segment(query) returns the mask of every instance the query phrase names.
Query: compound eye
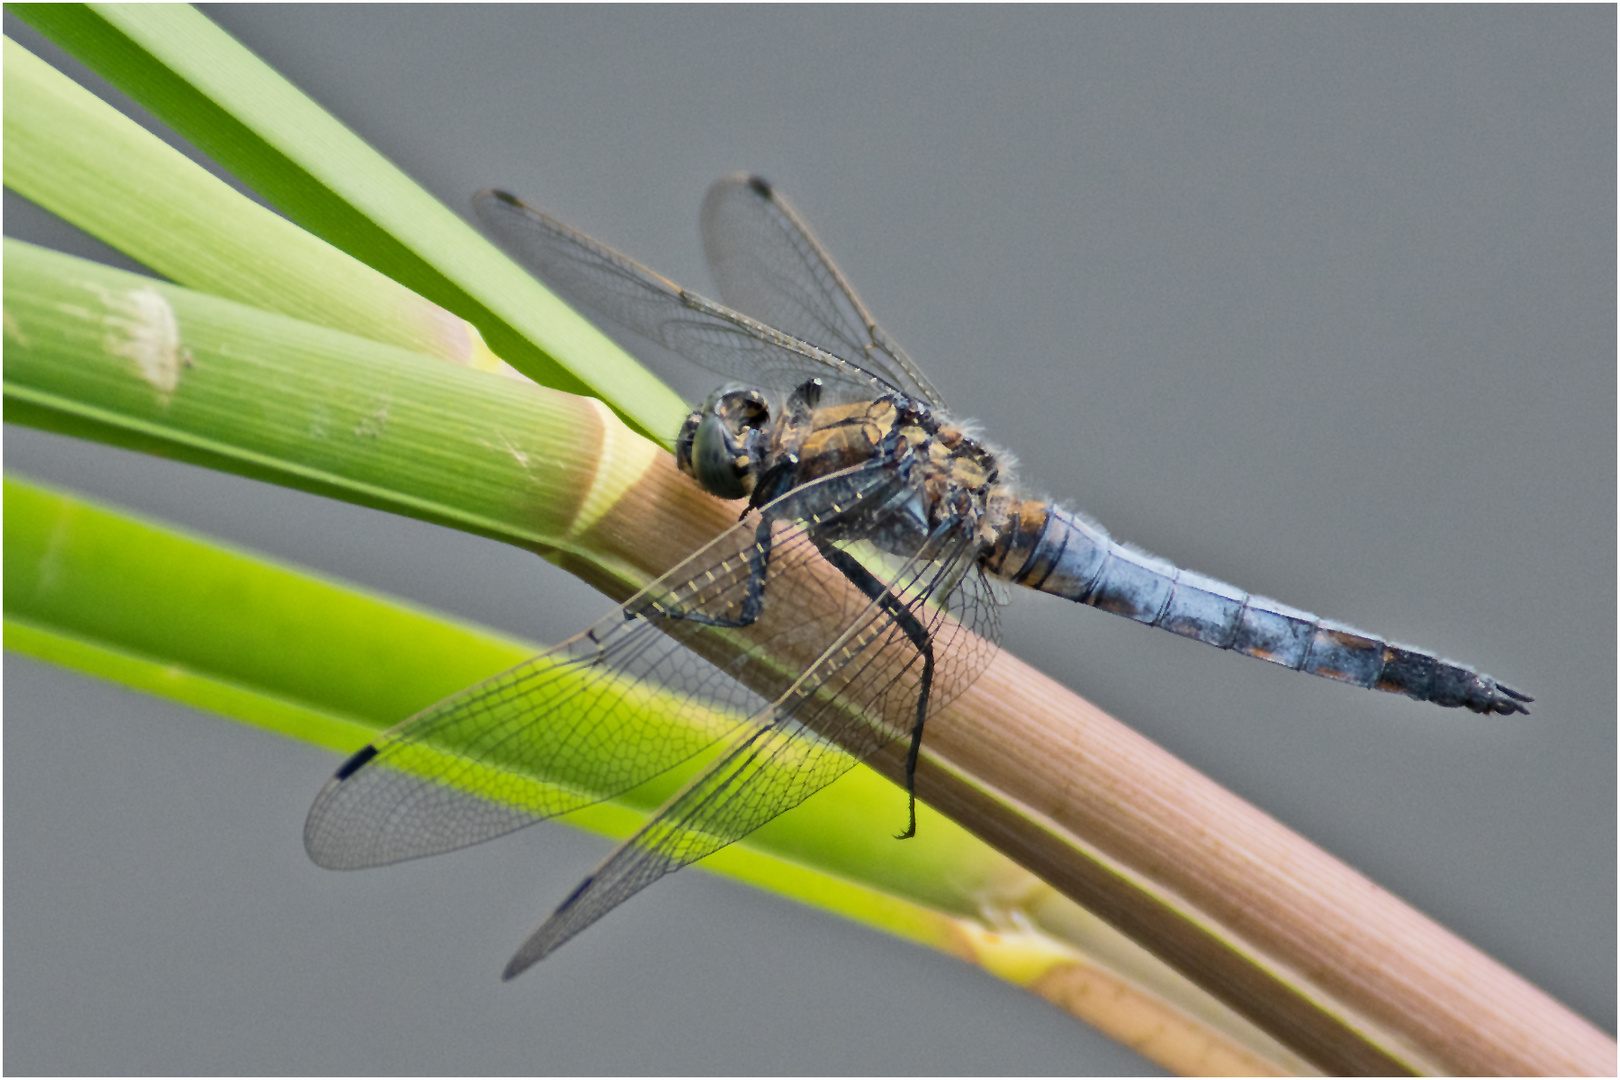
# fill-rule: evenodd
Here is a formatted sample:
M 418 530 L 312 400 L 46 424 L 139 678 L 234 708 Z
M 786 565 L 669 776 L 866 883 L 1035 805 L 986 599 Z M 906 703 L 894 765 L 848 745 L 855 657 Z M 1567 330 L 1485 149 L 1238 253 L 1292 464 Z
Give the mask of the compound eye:
M 704 489 L 720 498 L 729 500 L 746 497 L 751 493 L 753 485 L 750 454 L 726 427 L 723 419 L 712 412 L 702 418 L 695 431 L 691 449 L 690 473 Z
M 728 500 L 746 497 L 752 493 L 759 461 L 761 432 L 769 421 L 769 408 L 758 390 L 730 383 L 712 394 L 702 409 L 695 411 L 688 419 L 677 442 L 677 461 L 707 492 Z
M 676 440 L 674 449 L 678 471 L 691 476 L 695 475 L 693 465 L 693 448 L 697 433 L 704 416 L 703 410 L 694 410 L 684 421 Z

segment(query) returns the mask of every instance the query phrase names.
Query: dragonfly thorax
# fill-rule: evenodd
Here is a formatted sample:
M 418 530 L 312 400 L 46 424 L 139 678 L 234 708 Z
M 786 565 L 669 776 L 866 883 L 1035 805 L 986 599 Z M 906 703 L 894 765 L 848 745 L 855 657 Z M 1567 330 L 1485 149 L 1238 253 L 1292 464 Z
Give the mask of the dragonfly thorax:
M 911 494 L 893 507 L 891 544 L 905 544 L 913 533 L 925 536 L 946 521 L 977 525 L 987 546 L 1002 532 L 1003 505 L 1009 501 L 1001 484 L 997 453 L 949 420 L 910 396 L 891 393 L 864 400 L 820 406 L 822 387 L 817 379 L 794 390 L 779 415 L 773 415 L 765 391 L 739 383 L 722 385 L 687 417 L 676 440 L 677 466 L 709 493 L 726 500 L 748 498 L 758 506 L 793 488 L 851 469 L 876 466 L 902 471 Z
M 983 543 L 993 542 L 998 507 L 1005 501 L 999 482 L 1000 474 L 996 452 L 917 400 L 898 394 L 814 410 L 807 432 L 796 438 L 797 482 L 801 483 L 880 460 L 905 474 L 911 494 L 889 524 L 898 533 L 888 546 L 902 546 L 909 541 L 900 532 L 924 536 L 948 522 L 980 531 Z

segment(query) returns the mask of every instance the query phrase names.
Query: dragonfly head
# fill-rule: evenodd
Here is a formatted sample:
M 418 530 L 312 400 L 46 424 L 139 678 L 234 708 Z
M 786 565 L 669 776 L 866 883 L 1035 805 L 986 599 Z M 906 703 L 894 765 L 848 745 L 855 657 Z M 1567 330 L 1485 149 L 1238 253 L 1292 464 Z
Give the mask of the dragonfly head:
M 686 418 L 676 442 L 676 456 L 679 469 L 696 480 L 705 490 L 720 498 L 730 500 L 749 496 L 753 491 L 763 452 L 763 433 L 770 420 L 769 408 L 762 394 L 755 389 L 736 383 L 721 387 Z

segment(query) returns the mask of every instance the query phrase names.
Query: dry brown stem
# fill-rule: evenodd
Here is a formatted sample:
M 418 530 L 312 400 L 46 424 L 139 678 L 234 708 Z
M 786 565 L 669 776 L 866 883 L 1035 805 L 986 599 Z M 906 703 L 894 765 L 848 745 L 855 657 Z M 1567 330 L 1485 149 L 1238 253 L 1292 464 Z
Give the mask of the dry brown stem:
M 1044 675 L 1005 653 L 929 728 L 917 780 L 919 795 L 1062 892 L 1115 926 L 1325 1072 L 1340 1074 L 1616 1074 L 1615 1041 L 1532 985 L 1351 869 Z M 601 581 L 600 559 L 659 574 L 735 519 L 734 510 L 705 498 L 661 461 L 592 530 L 592 561 L 562 560 L 587 579 Z M 892 748 L 869 762 L 897 782 L 902 775 L 901 750 Z

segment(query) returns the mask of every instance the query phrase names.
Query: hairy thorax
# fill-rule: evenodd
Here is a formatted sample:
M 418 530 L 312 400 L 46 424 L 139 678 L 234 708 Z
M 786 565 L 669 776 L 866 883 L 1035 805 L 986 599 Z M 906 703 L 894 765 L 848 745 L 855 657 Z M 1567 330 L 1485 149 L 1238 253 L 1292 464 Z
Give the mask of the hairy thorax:
M 949 521 L 973 522 L 985 547 L 994 546 L 1015 501 L 1009 489 L 1001 483 L 996 451 L 964 432 L 962 428 L 908 398 L 891 396 L 870 401 L 832 406 L 814 411 L 809 432 L 798 443 L 798 483 L 804 483 L 881 458 L 893 458 L 899 467 L 911 469 L 919 504 L 914 509 L 917 527 L 930 531 Z

